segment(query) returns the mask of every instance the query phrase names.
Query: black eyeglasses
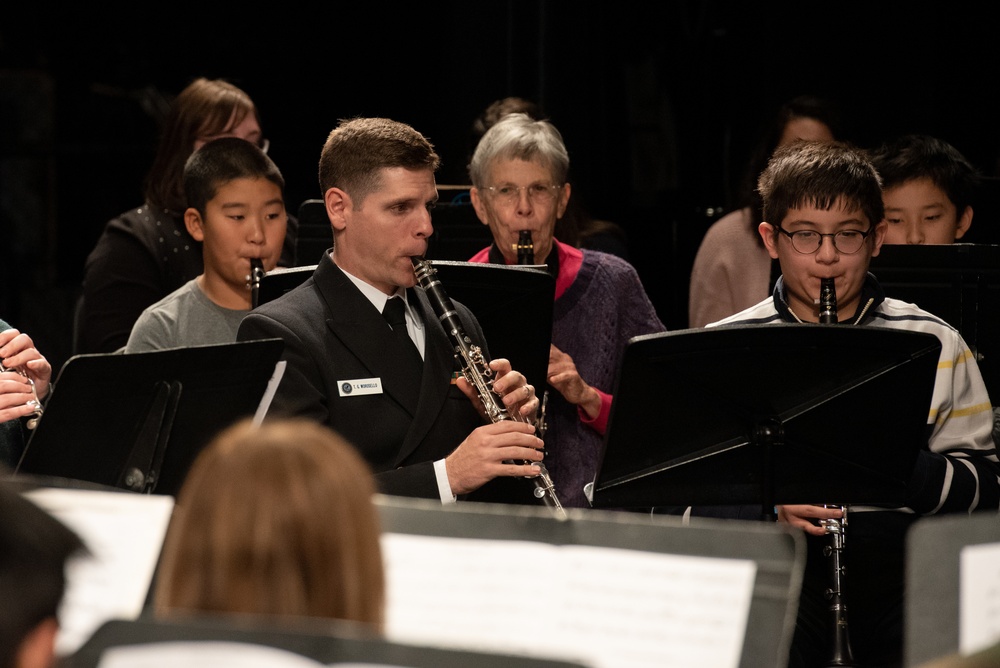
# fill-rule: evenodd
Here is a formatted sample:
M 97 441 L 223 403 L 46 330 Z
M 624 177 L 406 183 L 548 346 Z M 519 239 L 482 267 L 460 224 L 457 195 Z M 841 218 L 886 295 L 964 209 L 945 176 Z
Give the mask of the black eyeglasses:
M 821 248 L 823 237 L 831 237 L 835 248 L 839 252 L 845 254 L 853 254 L 858 252 L 863 246 L 867 237 L 871 232 L 873 227 L 866 231 L 852 230 L 845 230 L 835 233 L 824 234 L 809 230 L 800 230 L 793 232 L 786 231 L 779 225 L 776 229 L 790 238 L 793 249 L 802 254 L 814 254 Z

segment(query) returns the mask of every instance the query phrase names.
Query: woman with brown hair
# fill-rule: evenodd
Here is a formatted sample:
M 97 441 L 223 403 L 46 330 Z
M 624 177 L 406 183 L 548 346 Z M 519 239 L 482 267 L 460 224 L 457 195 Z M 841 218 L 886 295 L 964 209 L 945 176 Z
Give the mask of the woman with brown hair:
M 233 136 L 254 143 L 266 152 L 268 142 L 263 137 L 258 110 L 246 92 L 225 80 L 198 78 L 188 85 L 175 99 L 163 123 L 158 148 L 146 179 L 143 205 L 125 212 L 108 222 L 85 264 L 82 301 L 78 306 L 74 336 L 74 354 L 114 352 L 125 345 L 135 321 L 144 309 L 203 272 L 201 244 L 190 235 L 183 222 L 183 213 L 187 206 L 184 199 L 182 181 L 184 163 L 193 152 L 212 139 Z M 296 221 L 290 219 L 281 265 L 293 264 Z
M 362 623 L 381 633 L 384 622 L 385 579 L 380 544 L 380 525 L 372 497 L 376 487 L 368 465 L 345 440 L 326 427 L 312 421 L 293 419 L 254 424 L 242 421 L 221 433 L 197 458 L 182 487 L 166 539 L 155 591 L 155 610 L 160 617 L 188 613 L 242 613 L 274 616 L 319 617 Z

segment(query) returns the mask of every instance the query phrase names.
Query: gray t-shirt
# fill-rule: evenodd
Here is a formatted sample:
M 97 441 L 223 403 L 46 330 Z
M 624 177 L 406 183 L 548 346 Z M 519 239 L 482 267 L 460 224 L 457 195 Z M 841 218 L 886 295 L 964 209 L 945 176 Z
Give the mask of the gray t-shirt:
M 197 284 L 197 279 L 193 279 L 143 311 L 133 328 L 124 349 L 124 353 L 132 353 L 189 346 L 236 342 L 238 328 L 243 317 L 250 310 L 233 310 L 218 306 L 207 297 Z

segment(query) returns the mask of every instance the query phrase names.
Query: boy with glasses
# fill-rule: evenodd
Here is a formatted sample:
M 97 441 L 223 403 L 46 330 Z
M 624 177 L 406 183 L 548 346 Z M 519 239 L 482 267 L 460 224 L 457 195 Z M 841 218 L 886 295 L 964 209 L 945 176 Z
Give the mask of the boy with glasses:
M 839 325 L 872 326 L 932 333 L 941 341 L 942 349 L 927 424 L 928 441 L 920 449 L 903 508 L 852 508 L 846 554 L 850 584 L 846 595 L 855 660 L 866 666 L 901 665 L 906 530 L 921 515 L 949 512 L 997 511 L 1000 506 L 1000 469 L 992 436 L 991 403 L 975 359 L 959 333 L 937 317 L 912 304 L 888 298 L 868 268 L 871 257 L 878 254 L 886 234 L 880 176 L 864 153 L 842 143 L 801 142 L 778 149 L 757 182 L 764 204 L 760 234 L 771 257 L 777 259 L 782 270 L 771 298 L 712 325 L 820 322 L 820 292 L 822 279 L 834 278 Z M 823 555 L 825 529 L 818 522 L 842 517 L 839 508 L 807 505 L 778 506 L 778 520 L 806 531 L 809 551 L 790 666 L 824 665 L 833 631 L 826 627 L 831 619 L 824 593 L 830 582 L 828 561 Z

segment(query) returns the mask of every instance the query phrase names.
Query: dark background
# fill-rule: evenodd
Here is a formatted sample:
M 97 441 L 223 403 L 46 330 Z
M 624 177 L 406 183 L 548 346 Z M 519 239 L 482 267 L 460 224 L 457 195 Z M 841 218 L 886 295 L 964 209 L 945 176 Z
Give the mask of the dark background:
M 0 42 L 0 317 L 30 334 L 57 368 L 71 353 L 72 307 L 82 279 L 83 263 L 108 218 L 141 203 L 142 180 L 151 161 L 160 119 L 172 97 L 196 76 L 226 78 L 247 91 L 259 107 L 273 157 L 286 176 L 289 211 L 305 198 L 318 197 L 316 166 L 321 145 L 340 117 L 377 114 L 410 123 L 432 140 L 444 160 L 438 184 L 464 183 L 471 121 L 493 100 L 514 94 L 538 101 L 563 133 L 571 156 L 574 193 L 595 216 L 618 222 L 629 234 L 630 256 L 664 322 L 672 329 L 686 327 L 687 277 L 699 240 L 711 222 L 734 205 L 732 192 L 759 128 L 781 101 L 800 93 L 822 94 L 840 104 L 852 141 L 866 147 L 902 132 L 927 132 L 952 142 L 986 175 L 995 175 L 1000 146 L 996 93 L 1000 56 L 996 49 L 996 27 L 986 8 L 958 3 L 690 1 L 587 3 L 552 1 L 381 3 L 280 3 L 264 5 L 179 2 L 114 6 L 42 1 L 4 9 Z M 976 217 L 973 232 L 987 230 L 995 221 Z

